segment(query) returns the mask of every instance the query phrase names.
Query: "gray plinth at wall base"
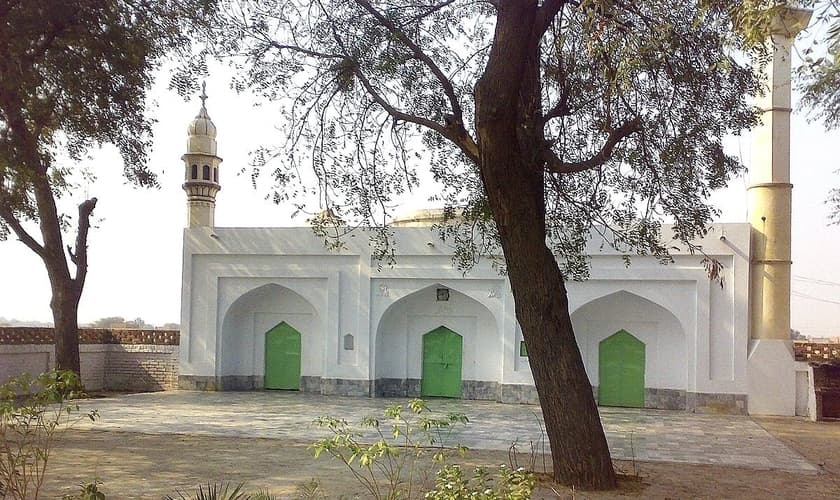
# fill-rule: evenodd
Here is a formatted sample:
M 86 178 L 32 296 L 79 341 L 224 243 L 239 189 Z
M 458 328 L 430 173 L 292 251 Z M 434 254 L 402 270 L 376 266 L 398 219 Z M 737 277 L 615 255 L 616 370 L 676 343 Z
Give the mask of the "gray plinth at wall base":
M 421 397 L 421 379 L 415 379 L 379 378 L 372 382 L 373 387 L 371 394 L 375 397 Z M 483 400 L 498 401 L 500 397 L 500 385 L 496 382 L 465 380 L 461 384 L 461 398 L 469 400 Z
M 262 389 L 263 385 L 263 378 L 256 376 L 244 376 L 230 375 L 218 377 L 210 376 L 180 375 L 178 381 L 178 388 L 184 390 L 211 391 L 245 391 L 249 390 Z
M 493 382 L 469 380 L 462 380 L 461 387 L 462 399 L 473 400 L 480 400 L 499 401 L 501 396 L 500 391 L 500 384 Z
M 372 388 L 371 393 L 374 397 L 404 397 L 406 392 L 405 379 L 387 378 L 379 378 L 381 379 L 372 380 L 371 383 Z
M 321 378 L 321 394 L 325 395 L 348 396 L 370 396 L 370 382 L 367 380 L 343 379 Z
M 539 396 L 535 386 L 531 385 L 511 384 L 506 384 L 501 386 L 501 397 L 499 401 L 503 403 L 514 404 L 532 404 L 536 405 L 540 404 L 539 400 Z M 593 396 L 597 402 L 597 386 L 592 386 Z
M 406 380 L 406 397 L 420 398 L 422 394 L 421 389 L 421 379 L 414 379 L 410 378 Z
M 503 384 L 500 391 L 501 396 L 500 400 L 502 403 L 517 404 L 539 404 L 539 399 L 536 389 L 533 385 Z
M 645 408 L 688 411 L 700 413 L 746 414 L 747 404 L 747 396 L 743 394 L 723 394 L 689 393 L 682 390 L 650 388 L 645 388 Z M 506 384 L 501 386 L 501 402 L 505 403 L 534 404 L 539 404 L 539 398 L 535 387 L 531 385 L 510 385 Z M 593 395 L 598 402 L 598 386 L 593 386 Z
M 386 378 L 381 378 L 372 381 L 373 390 L 370 393 L 375 397 L 420 397 L 420 379 L 408 379 Z
M 178 385 L 179 389 L 186 390 L 209 391 L 214 391 L 219 390 L 219 385 L 215 376 L 180 375 L 178 381 Z
M 692 393 L 686 393 L 686 410 L 696 413 L 710 413 L 747 415 L 748 397 L 746 394 L 728 394 L 706 393 Z
M 310 393 L 321 394 L 321 380 L 322 380 L 320 376 L 300 376 L 300 392 L 306 393 Z
M 219 385 L 221 391 L 240 391 L 262 389 L 263 385 L 263 377 L 251 376 L 226 375 L 221 377 Z
M 300 392 L 341 396 L 404 397 L 421 397 L 421 379 L 409 379 L 383 378 L 374 380 L 328 379 L 316 376 L 302 376 Z M 679 410 L 698 413 L 747 414 L 748 395 L 744 394 L 697 393 L 671 389 L 645 388 L 645 408 Z M 499 401 L 503 403 L 520 404 L 540 404 L 536 389 L 533 385 L 504 384 L 482 381 L 462 381 L 462 399 Z M 263 388 L 263 378 L 256 376 L 206 376 L 180 375 L 179 388 L 183 390 L 216 391 L 258 390 Z M 597 402 L 598 387 L 594 385 L 593 392 Z
M 646 408 L 674 410 L 686 410 L 686 393 L 684 390 L 652 388 L 645 388 L 645 392 L 644 399 Z

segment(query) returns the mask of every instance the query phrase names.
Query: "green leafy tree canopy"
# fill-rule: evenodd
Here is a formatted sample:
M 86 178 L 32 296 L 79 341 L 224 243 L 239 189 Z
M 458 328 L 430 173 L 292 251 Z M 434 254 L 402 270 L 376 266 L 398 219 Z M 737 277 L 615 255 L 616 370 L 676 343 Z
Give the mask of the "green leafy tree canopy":
M 151 122 L 146 112 L 146 94 L 151 85 L 153 73 L 167 53 L 188 51 L 191 26 L 212 8 L 212 2 L 199 0 L 128 1 L 124 0 L 57 2 L 45 0 L 15 0 L 0 2 L 0 240 L 12 234 L 41 258 L 49 276 L 52 292 L 51 306 L 56 330 L 56 360 L 59 367 L 78 372 L 77 309 L 87 272 L 87 237 L 96 197 L 81 202 L 76 218 L 75 243 L 65 247 L 64 236 L 70 229 L 70 216 L 59 211 L 56 200 L 73 190 L 72 174 L 79 172 L 90 148 L 105 144 L 115 144 L 123 159 L 126 178 L 141 186 L 156 186 L 156 176 L 147 166 Z M 36 225 L 41 235 L 31 230 Z

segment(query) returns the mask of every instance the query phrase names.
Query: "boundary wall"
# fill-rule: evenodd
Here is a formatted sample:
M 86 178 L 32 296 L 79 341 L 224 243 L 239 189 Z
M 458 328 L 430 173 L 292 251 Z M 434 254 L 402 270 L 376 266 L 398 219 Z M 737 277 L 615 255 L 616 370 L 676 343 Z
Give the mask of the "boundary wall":
M 108 390 L 119 391 L 157 391 L 177 389 L 180 332 L 173 330 L 104 329 L 80 328 L 80 354 L 82 381 L 88 391 Z M 54 328 L 34 327 L 0 327 L 0 383 L 4 383 L 10 378 L 25 372 L 35 375 L 53 369 L 55 365 Z

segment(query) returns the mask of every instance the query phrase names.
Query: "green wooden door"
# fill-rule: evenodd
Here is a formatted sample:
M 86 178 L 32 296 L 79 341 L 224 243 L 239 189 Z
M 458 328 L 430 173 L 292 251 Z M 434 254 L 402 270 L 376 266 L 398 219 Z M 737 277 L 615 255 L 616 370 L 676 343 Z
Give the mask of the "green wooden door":
M 645 367 L 645 344 L 626 331 L 621 330 L 600 342 L 599 351 L 599 377 L 598 401 L 601 406 L 644 407 Z
M 461 336 L 445 327 L 441 326 L 423 336 L 423 353 L 421 391 L 422 396 L 450 397 L 457 398 L 461 397 L 462 340 Z
M 265 371 L 264 388 L 271 389 L 300 390 L 301 354 L 301 333 L 283 321 L 266 333 L 265 348 Z

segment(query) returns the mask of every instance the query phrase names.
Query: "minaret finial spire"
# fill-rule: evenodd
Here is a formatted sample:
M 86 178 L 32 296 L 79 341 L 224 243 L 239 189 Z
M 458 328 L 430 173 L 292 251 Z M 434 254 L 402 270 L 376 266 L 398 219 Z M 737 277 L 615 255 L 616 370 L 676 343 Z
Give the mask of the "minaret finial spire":
M 221 188 L 219 182 L 219 166 L 222 160 L 217 154 L 216 128 L 209 116 L 205 107 L 207 97 L 206 90 L 206 82 L 202 82 L 200 95 L 201 107 L 198 113 L 188 127 L 187 151 L 182 157 L 185 168 L 185 181 L 182 187 L 187 192 L 188 206 L 188 221 L 189 227 L 214 227 L 215 196 Z
M 203 109 L 205 106 L 205 102 L 208 97 L 206 94 L 206 81 L 202 81 L 202 91 L 199 97 L 201 100 Z

